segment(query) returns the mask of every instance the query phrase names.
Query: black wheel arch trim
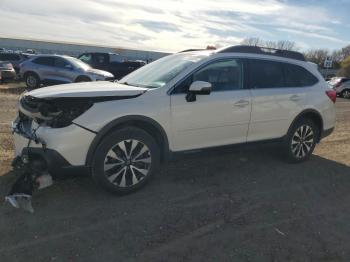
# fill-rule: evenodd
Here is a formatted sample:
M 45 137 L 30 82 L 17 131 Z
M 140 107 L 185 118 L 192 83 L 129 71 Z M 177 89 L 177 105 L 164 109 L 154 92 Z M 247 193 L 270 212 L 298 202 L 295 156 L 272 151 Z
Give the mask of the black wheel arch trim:
M 123 116 L 110 122 L 101 129 L 97 134 L 91 143 L 87 154 L 85 164 L 90 167 L 96 149 L 100 142 L 105 136 L 107 134 L 114 129 L 119 126 L 128 125 L 129 122 L 132 127 L 132 122 L 136 122 L 141 123 L 143 122 L 151 125 L 161 134 L 163 143 L 161 150 L 163 154 L 162 158 L 165 158 L 162 160 L 166 160 L 169 158 L 170 152 L 168 136 L 163 128 L 158 122 L 151 118 L 145 116 L 137 115 L 131 115 L 127 116 Z
M 316 142 L 319 142 L 321 138 L 323 131 L 323 119 L 321 115 L 317 110 L 313 109 L 308 109 L 304 110 L 297 115 L 292 122 L 288 130 L 287 135 L 288 135 L 291 129 L 295 124 L 298 121 L 304 117 L 309 114 L 312 114 L 317 115 L 317 116 L 321 122 L 320 121 L 321 126 L 320 127 L 318 141 Z

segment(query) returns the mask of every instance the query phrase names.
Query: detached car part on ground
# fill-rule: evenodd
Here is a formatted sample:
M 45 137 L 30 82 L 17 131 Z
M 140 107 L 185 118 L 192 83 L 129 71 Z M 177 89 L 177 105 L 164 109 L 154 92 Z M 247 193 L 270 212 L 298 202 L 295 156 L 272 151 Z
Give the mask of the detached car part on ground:
M 13 123 L 14 140 L 17 157 L 15 163 L 27 162 L 26 167 L 35 170 L 31 173 L 54 176 L 64 172 L 81 170 L 92 175 L 93 179 L 107 190 L 122 194 L 132 192 L 146 184 L 161 164 L 175 154 L 244 143 L 271 140 L 280 142 L 282 150 L 290 162 L 301 162 L 309 158 L 318 142 L 333 131 L 335 120 L 335 91 L 330 89 L 317 70 L 315 65 L 304 61 L 302 55 L 298 53 L 272 50 L 268 52 L 256 47 L 237 46 L 216 51 L 186 52 L 165 57 L 143 67 L 128 75 L 118 82 L 94 82 L 48 87 L 26 93 L 21 96 L 19 106 L 19 116 Z M 32 175 L 26 179 L 41 186 L 41 175 Z
M 20 74 L 29 89 L 34 89 L 40 87 L 42 83 L 47 85 L 56 84 L 79 82 L 114 80 L 114 76 L 110 73 L 105 71 L 91 68 L 91 67 L 78 59 L 72 57 L 59 55 L 36 55 L 38 56 L 33 56 L 26 61 L 20 64 Z

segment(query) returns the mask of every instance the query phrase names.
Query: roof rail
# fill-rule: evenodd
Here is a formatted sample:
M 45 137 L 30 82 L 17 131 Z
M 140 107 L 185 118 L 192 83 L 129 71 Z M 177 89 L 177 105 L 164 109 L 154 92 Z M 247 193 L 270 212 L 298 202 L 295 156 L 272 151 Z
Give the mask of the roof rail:
M 178 53 L 190 52 L 197 51 L 204 51 L 209 49 L 187 49 L 179 52 Z
M 294 51 L 285 50 L 255 46 L 238 45 L 236 46 L 232 46 L 219 50 L 218 53 L 233 53 L 231 52 L 240 53 L 249 53 L 258 54 L 269 55 L 287 58 L 303 61 L 306 61 L 304 56 L 302 53 Z

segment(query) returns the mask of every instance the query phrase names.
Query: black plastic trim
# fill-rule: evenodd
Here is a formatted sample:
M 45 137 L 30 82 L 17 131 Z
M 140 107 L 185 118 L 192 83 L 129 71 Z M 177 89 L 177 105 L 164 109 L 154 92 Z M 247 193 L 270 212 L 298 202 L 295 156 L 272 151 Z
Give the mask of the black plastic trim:
M 331 135 L 334 130 L 334 126 L 333 128 L 327 129 L 322 131 L 321 135 L 321 139 L 322 139 L 330 135 Z
M 47 166 L 47 169 L 49 173 L 55 176 L 72 172 L 86 172 L 86 173 L 90 170 L 85 166 L 75 166 L 70 164 L 61 154 L 56 151 L 52 149 L 35 148 L 31 147 L 27 147 L 22 149 L 22 155 L 28 155 L 29 159 L 29 161 L 32 161 L 38 158 L 44 160 Z

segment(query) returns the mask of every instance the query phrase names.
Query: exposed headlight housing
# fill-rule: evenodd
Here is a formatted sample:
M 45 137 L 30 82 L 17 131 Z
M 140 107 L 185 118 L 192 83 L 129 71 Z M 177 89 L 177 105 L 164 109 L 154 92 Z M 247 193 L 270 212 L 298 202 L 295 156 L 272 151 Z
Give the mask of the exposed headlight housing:
M 20 100 L 19 108 L 22 113 L 34 119 L 40 124 L 44 124 L 51 127 L 56 128 L 60 128 L 68 126 L 72 123 L 72 121 L 78 117 L 90 108 L 94 104 L 90 101 L 87 101 L 80 98 L 61 98 L 43 99 L 37 98 L 30 96 L 22 96 Z

